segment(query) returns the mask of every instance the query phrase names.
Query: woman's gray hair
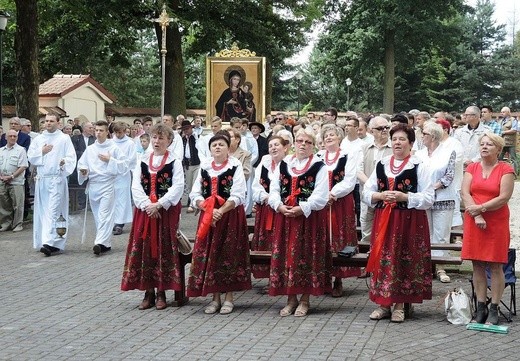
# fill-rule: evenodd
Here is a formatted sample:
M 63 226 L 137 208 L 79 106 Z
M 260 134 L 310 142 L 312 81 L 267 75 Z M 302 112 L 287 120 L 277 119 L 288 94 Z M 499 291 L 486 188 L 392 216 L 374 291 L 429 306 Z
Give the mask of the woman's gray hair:
M 443 131 L 442 127 L 438 124 L 432 121 L 426 121 L 423 127 L 423 133 L 425 132 L 429 133 L 434 141 L 440 142 L 443 136 Z
M 325 140 L 325 134 L 328 132 L 332 131 L 338 136 L 340 144 L 344 137 L 345 137 L 344 132 L 342 128 L 336 125 L 332 124 L 324 124 L 321 129 L 320 136 L 321 140 Z
M 294 138 L 291 132 L 285 129 L 282 129 L 275 134 L 278 136 L 279 136 L 288 141 L 290 146 L 292 146 L 294 143 Z

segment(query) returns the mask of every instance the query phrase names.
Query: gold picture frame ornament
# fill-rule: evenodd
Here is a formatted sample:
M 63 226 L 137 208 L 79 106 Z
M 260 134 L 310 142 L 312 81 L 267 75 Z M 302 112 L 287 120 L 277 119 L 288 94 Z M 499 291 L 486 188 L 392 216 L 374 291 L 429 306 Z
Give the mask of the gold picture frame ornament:
M 231 49 L 224 49 L 220 51 L 215 54 L 215 57 L 230 58 L 251 57 L 255 57 L 257 53 L 251 51 L 247 49 L 239 49 L 237 44 L 238 43 L 234 42 L 231 47 Z

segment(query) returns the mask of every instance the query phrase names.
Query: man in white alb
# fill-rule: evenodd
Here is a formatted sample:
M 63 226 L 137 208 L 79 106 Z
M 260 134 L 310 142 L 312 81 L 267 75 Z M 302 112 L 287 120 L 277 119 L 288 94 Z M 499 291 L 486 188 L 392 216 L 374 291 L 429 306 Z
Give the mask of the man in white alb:
M 60 122 L 58 113 L 48 113 L 45 118 L 45 130 L 31 142 L 28 152 L 28 161 L 36 167 L 33 228 L 33 246 L 48 257 L 64 249 L 68 232 L 61 238 L 56 232 L 56 222 L 62 214 L 67 221 L 69 210 L 69 198 L 67 178 L 74 170 L 76 165 L 76 154 L 70 136 L 63 133 L 58 129 Z

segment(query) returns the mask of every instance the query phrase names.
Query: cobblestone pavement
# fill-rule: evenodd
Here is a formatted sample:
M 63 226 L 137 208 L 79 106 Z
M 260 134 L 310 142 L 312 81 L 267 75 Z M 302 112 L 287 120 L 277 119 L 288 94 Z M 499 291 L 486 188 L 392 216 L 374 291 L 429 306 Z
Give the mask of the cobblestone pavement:
M 114 237 L 112 251 L 98 258 L 92 252 L 94 233 L 91 214 L 88 214 L 87 238 L 84 244 L 80 243 L 82 214 L 71 215 L 70 236 L 65 253 L 47 258 L 32 248 L 32 230 L 29 224 L 24 231 L 15 234 L 11 232 L 0 233 L 0 280 L 2 307 L 0 314 L 0 360 L 330 360 L 518 360 L 518 317 L 514 318 L 507 335 L 466 331 L 464 327 L 448 324 L 443 314 L 443 299 L 448 289 L 461 286 L 470 293 L 469 275 L 452 273 L 452 284 L 433 283 L 433 299 L 415 307 L 414 316 L 401 324 L 392 324 L 387 320 L 377 322 L 368 320 L 374 306 L 368 299 L 366 280 L 350 279 L 344 283 L 345 292 L 343 298 L 311 297 L 311 312 L 306 318 L 279 317 L 278 313 L 285 303 L 284 297 L 270 297 L 262 293 L 266 280 L 254 280 L 252 291 L 236 294 L 235 311 L 229 315 L 204 315 L 203 310 L 210 298 L 195 298 L 183 307 L 141 311 L 137 309 L 143 293 L 119 291 L 129 229 L 126 225 L 124 235 Z M 182 227 L 190 237 L 195 233 L 195 217 L 183 212 Z M 166 294 L 171 301 L 172 292 Z

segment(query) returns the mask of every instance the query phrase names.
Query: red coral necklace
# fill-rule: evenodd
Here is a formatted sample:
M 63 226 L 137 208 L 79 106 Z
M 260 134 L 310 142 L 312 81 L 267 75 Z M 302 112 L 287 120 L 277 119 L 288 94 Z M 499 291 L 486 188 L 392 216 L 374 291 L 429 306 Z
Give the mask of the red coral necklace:
M 299 175 L 304 174 L 309 169 L 311 162 L 313 158 L 313 155 L 311 155 L 308 159 L 308 160 L 304 167 L 300 170 L 295 167 L 292 167 L 291 169 L 294 174 Z M 297 156 L 293 156 L 293 159 L 297 158 L 295 157 Z
M 400 173 L 404 168 L 408 162 L 410 158 L 410 155 L 409 155 L 405 158 L 404 158 L 402 163 L 400 166 L 396 166 L 395 164 L 395 160 L 394 156 L 391 157 L 390 162 L 390 170 L 392 174 L 396 175 Z
M 160 164 L 158 167 L 153 166 L 154 152 L 151 152 L 149 160 L 149 169 L 154 172 L 157 172 L 163 168 L 168 158 L 169 153 L 170 152 L 166 151 Z
M 228 163 L 228 158 L 226 158 L 226 160 L 219 166 L 217 166 L 214 160 L 212 161 L 211 165 L 214 171 L 219 171 L 226 167 Z
M 338 150 L 336 153 L 336 154 L 332 160 L 329 160 L 329 156 L 328 158 L 329 153 L 330 152 L 326 151 L 325 156 L 325 162 L 327 166 L 331 166 L 335 164 L 337 161 L 340 155 L 340 151 Z

